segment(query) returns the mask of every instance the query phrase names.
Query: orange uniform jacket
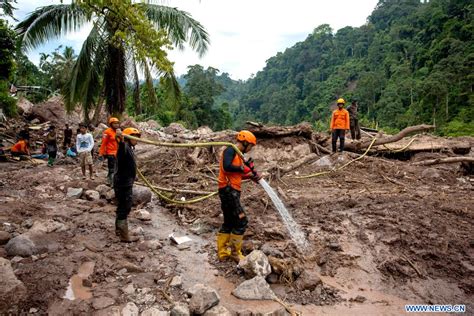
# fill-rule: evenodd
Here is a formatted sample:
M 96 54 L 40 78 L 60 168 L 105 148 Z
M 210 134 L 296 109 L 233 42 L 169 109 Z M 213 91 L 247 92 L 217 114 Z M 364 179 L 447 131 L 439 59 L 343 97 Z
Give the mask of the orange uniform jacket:
M 105 130 L 103 134 L 101 146 L 99 150 L 99 154 L 100 156 L 111 155 L 116 155 L 118 148 L 118 144 L 115 137 L 116 137 L 116 133 L 114 129 L 110 128 L 109 128 Z
M 349 130 L 350 128 L 350 123 L 349 112 L 345 109 L 337 109 L 333 111 L 331 121 L 330 128 L 333 129 L 338 129 Z
M 241 185 L 242 179 L 247 179 L 250 177 L 242 172 L 243 171 L 229 172 L 224 170 L 224 159 L 225 151 L 234 151 L 235 155 L 232 161 L 231 165 L 237 169 L 241 169 L 244 164 L 243 159 L 236 153 L 232 147 L 228 147 L 222 154 L 220 162 L 220 168 L 218 180 L 218 185 L 219 189 L 224 188 L 229 185 L 234 189 L 241 192 Z
M 27 144 L 26 143 L 24 140 L 20 140 L 11 148 L 11 152 L 22 153 L 27 154 L 29 153 Z

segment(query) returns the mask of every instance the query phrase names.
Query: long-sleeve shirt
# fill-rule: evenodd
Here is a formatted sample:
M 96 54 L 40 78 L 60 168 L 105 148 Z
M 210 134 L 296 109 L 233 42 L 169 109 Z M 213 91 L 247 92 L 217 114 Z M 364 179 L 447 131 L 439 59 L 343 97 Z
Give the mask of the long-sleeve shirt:
M 110 155 L 114 155 L 114 157 L 117 153 L 117 148 L 118 146 L 116 138 L 115 139 L 116 134 L 115 130 L 111 128 L 109 128 L 105 130 L 103 134 L 101 146 L 99 150 L 99 155 L 101 156 Z
M 241 185 L 242 179 L 247 179 L 250 177 L 244 173 L 243 169 L 244 165 L 244 161 L 237 153 L 233 147 L 227 147 L 224 151 L 220 163 L 220 168 L 218 180 L 218 185 L 219 189 L 224 188 L 229 185 L 234 189 L 241 192 Z
M 90 152 L 93 149 L 94 145 L 94 140 L 91 134 L 90 133 L 87 133 L 83 134 L 78 134 L 76 140 L 76 148 L 78 153 L 86 152 Z
M 118 141 L 118 148 L 116 156 L 116 161 L 114 175 L 114 187 L 125 187 L 132 186 L 135 180 L 136 174 L 136 164 L 135 157 L 133 149 L 127 142 L 123 141 Z
M 24 140 L 20 140 L 11 148 L 11 152 L 13 152 L 21 154 L 28 154 L 29 156 L 29 151 L 28 146 Z
M 347 110 L 343 109 L 337 109 L 333 111 L 331 121 L 330 128 L 333 129 L 338 129 L 349 130 L 350 128 L 350 122 L 349 113 Z

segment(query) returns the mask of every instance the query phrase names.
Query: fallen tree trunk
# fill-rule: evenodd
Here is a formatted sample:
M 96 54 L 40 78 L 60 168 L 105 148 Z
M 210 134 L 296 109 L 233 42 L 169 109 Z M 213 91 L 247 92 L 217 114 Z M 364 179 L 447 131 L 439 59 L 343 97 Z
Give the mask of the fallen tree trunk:
M 430 125 L 416 125 L 418 126 L 413 126 L 405 128 L 397 134 L 392 136 L 384 137 L 376 140 L 373 146 L 376 146 L 396 142 L 413 133 L 423 132 L 434 128 L 436 126 Z M 347 143 L 345 146 L 345 150 L 352 151 L 360 151 L 367 148 L 371 144 L 371 140 L 361 142 Z
M 467 157 L 459 156 L 457 157 L 439 158 L 430 160 L 426 160 L 413 163 L 413 165 L 419 165 L 426 166 L 438 164 L 456 163 L 463 162 L 467 162 L 474 163 L 474 157 Z
M 251 122 L 246 122 L 249 126 L 249 130 L 258 138 L 273 138 L 291 136 L 301 136 L 311 140 L 313 132 L 312 127 L 310 123 L 304 122 L 294 126 L 264 126 L 259 123 Z

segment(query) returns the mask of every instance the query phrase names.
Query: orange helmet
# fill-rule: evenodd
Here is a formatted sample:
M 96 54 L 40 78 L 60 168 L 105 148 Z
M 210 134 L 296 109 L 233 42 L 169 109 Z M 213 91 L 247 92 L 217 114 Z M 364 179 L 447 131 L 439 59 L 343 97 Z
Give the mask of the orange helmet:
M 109 122 L 108 120 L 109 125 L 115 122 L 119 123 L 120 122 L 118 118 L 114 117 L 109 118 Z
M 134 128 L 128 128 L 124 129 L 123 133 L 124 135 L 128 135 L 140 137 L 141 135 L 140 131 L 138 129 Z
M 242 142 L 245 141 L 251 144 L 256 145 L 257 141 L 255 136 L 252 132 L 245 130 L 243 130 L 238 133 L 236 138 L 237 140 Z

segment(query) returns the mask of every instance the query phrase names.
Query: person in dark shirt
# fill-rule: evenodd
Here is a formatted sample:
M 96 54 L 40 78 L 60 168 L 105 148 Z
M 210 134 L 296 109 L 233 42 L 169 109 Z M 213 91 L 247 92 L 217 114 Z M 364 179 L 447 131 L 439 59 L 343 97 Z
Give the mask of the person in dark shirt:
M 63 150 L 66 150 L 71 147 L 71 144 L 73 132 L 72 129 L 70 129 L 68 124 L 65 124 L 64 134 L 63 145 Z
M 359 140 L 361 139 L 361 135 L 359 123 L 358 118 L 358 107 L 357 102 L 355 99 L 348 108 L 347 106 L 347 111 L 349 112 L 350 120 L 350 127 L 351 139 L 354 140 Z
M 120 242 L 133 242 L 139 239 L 135 236 L 130 236 L 127 219 L 132 207 L 132 190 L 136 175 L 136 164 L 134 150 L 137 141 L 124 137 L 126 135 L 140 137 L 140 131 L 134 128 L 126 128 L 123 132 L 117 128 L 115 137 L 118 144 L 115 168 L 113 176 L 113 183 L 115 195 L 117 201 L 116 220 L 115 225 L 116 233 L 120 238 Z
M 233 147 L 229 146 L 224 151 L 220 163 L 220 169 L 218 181 L 219 195 L 221 202 L 221 207 L 224 217 L 224 221 L 217 235 L 217 251 L 219 260 L 224 260 L 228 258 L 232 258 L 237 262 L 244 258 L 241 251 L 244 233 L 248 224 L 248 220 L 244 210 L 240 203 L 241 183 L 243 179 L 251 179 L 257 183 L 262 177 L 254 168 L 253 162 L 249 159 L 246 163 Z M 252 132 L 243 130 L 238 133 L 236 147 L 243 153 L 249 152 L 256 144 L 256 138 Z
M 53 125 L 49 127 L 49 131 L 47 135 L 46 136 L 46 151 L 48 155 L 48 165 L 49 167 L 53 167 L 57 154 L 57 136 L 55 126 L 54 127 Z

